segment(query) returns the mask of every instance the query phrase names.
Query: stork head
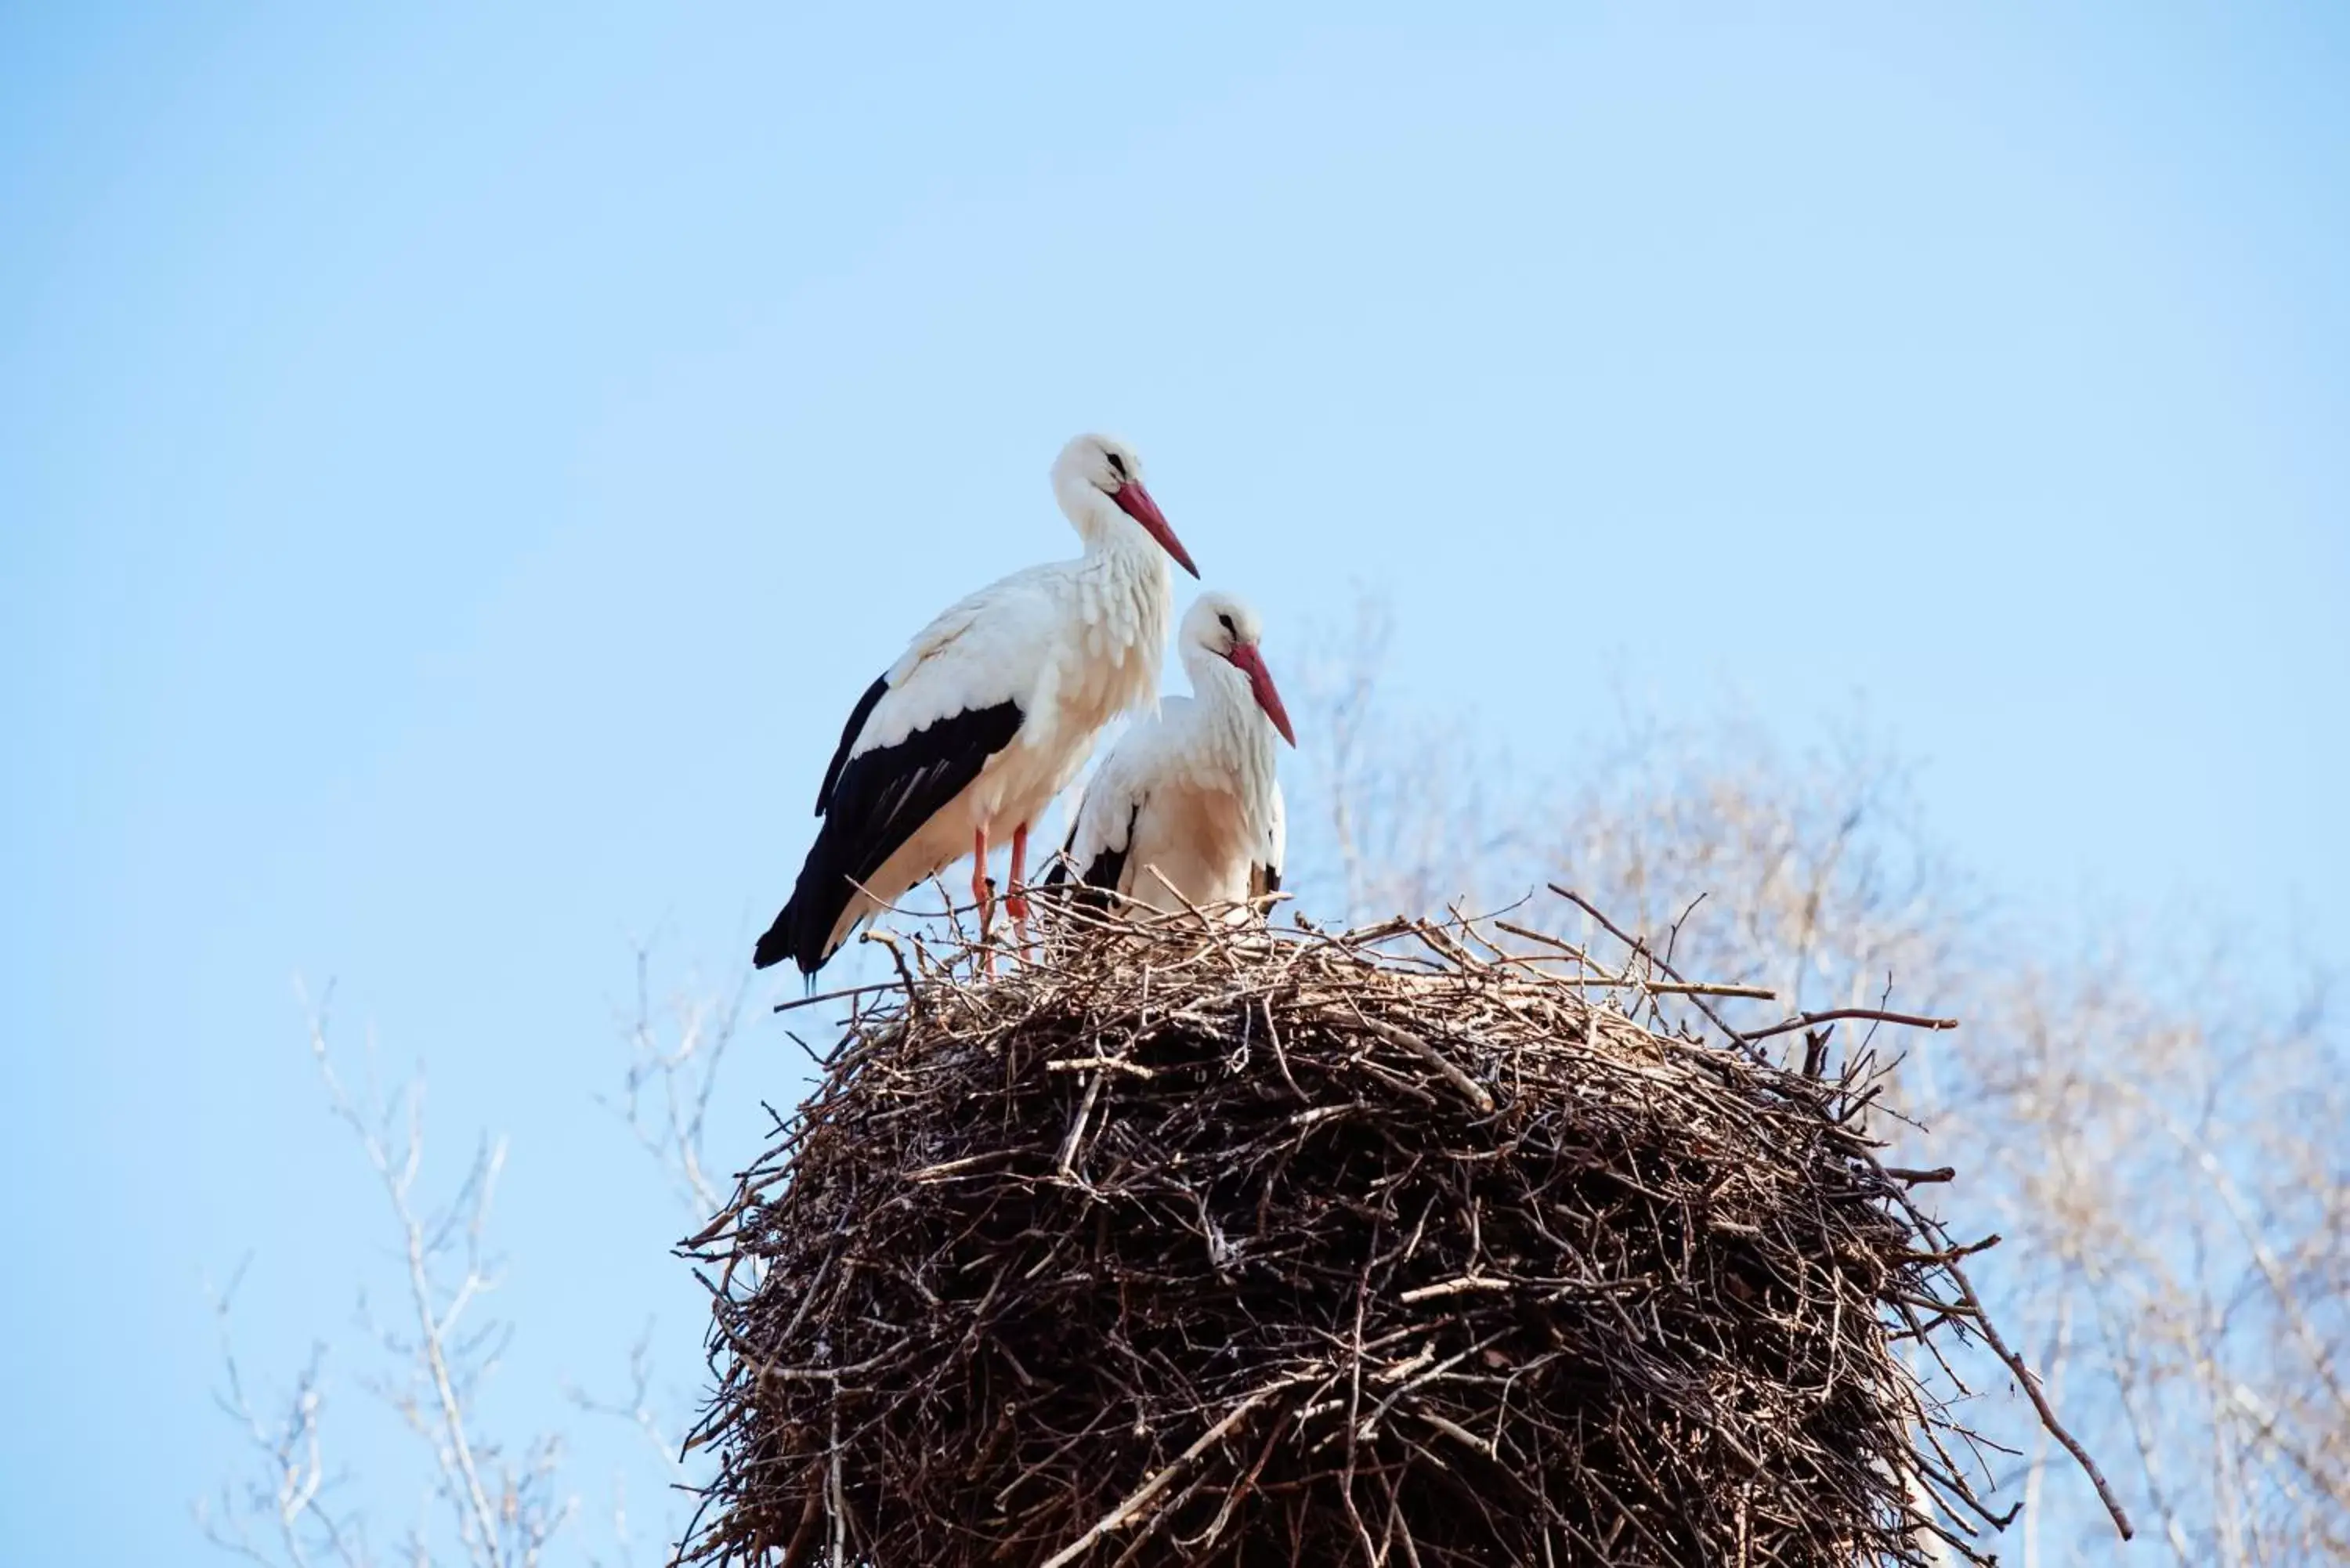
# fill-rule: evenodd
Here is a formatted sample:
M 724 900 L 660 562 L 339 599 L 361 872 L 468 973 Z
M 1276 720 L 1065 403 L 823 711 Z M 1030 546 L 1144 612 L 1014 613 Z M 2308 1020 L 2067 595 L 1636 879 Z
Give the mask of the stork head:
M 1145 485 L 1139 458 L 1128 444 L 1111 436 L 1082 433 L 1064 447 L 1053 468 L 1052 479 L 1056 498 L 1081 532 L 1091 539 L 1097 529 L 1113 525 L 1119 514 L 1142 528 L 1188 573 L 1197 578 L 1199 571 Z
M 1296 742 L 1288 716 L 1261 653 L 1262 622 L 1249 603 L 1232 594 L 1212 590 L 1203 593 L 1186 614 L 1180 631 L 1180 650 L 1187 668 L 1194 672 L 1195 684 L 1214 667 L 1204 660 L 1222 660 L 1243 676 L 1253 700 L 1283 739 L 1295 748 Z

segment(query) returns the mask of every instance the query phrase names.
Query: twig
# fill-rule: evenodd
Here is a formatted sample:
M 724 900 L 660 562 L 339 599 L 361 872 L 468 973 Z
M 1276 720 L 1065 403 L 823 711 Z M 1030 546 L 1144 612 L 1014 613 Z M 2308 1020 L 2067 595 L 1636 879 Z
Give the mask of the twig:
M 1491 1113 L 1494 1104 L 1490 1092 L 1430 1044 L 1409 1032 L 1375 1018 L 1359 1015 L 1362 1024 L 1378 1037 L 1420 1057 L 1435 1069 L 1481 1112 Z
M 1746 1037 L 1752 1043 L 1797 1030 L 1841 1020 L 1866 1020 L 1935 1031 L 1956 1030 L 1960 1025 L 1960 1020 L 1902 1013 L 1863 1008 L 1844 1008 L 1804 1013 L 1781 1023 L 1752 1033 Z
M 775 1004 L 771 1011 L 778 1013 L 858 995 L 901 990 L 905 982 L 901 980 L 867 983 L 808 996 Z
M 1575 904 L 1635 952 L 1648 957 L 1671 980 L 1681 981 L 1685 979 L 1647 948 L 1640 940 L 1625 932 L 1580 895 L 1555 883 L 1549 883 L 1550 890 Z M 1764 1058 L 1751 1038 L 1731 1027 L 1697 993 L 1690 993 L 1691 1003 L 1728 1038 L 1760 1061 Z
M 1939 1266 L 1959 1291 L 1961 1302 L 1970 1312 L 1971 1325 L 2022 1387 L 2045 1429 L 2068 1451 L 2087 1476 L 2123 1540 L 2132 1539 L 2135 1532 L 2126 1512 L 2092 1457 L 2058 1418 L 2028 1366 L 2005 1344 L 1960 1263 L 1953 1258 Z M 1928 1234 L 1942 1235 L 1940 1227 L 1923 1214 L 1905 1194 L 1897 1194 L 1901 1205 Z
M 1256 1390 L 1192 1443 L 1177 1459 L 1160 1469 L 1084 1533 L 1045 1562 L 1039 1568 L 1064 1568 L 1106 1535 L 1118 1529 L 1159 1494 L 1183 1469 L 1236 1428 L 1252 1411 L 1280 1390 L 1308 1379 L 1311 1374 L 1294 1373 Z

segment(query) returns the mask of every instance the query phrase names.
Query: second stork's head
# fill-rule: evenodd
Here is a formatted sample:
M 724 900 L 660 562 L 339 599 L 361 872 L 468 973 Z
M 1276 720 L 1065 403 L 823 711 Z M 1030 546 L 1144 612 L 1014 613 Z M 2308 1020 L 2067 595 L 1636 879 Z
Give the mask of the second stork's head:
M 1196 690 L 1204 697 L 1211 681 L 1222 685 L 1233 678 L 1219 665 L 1228 666 L 1244 682 L 1249 700 L 1261 709 L 1275 731 L 1294 748 L 1296 742 L 1288 716 L 1261 653 L 1262 622 L 1253 607 L 1235 595 L 1213 590 L 1201 594 L 1187 613 L 1179 630 L 1179 649 Z
M 1111 436 L 1086 433 L 1072 439 L 1062 451 L 1051 470 L 1055 493 L 1062 508 L 1089 544 L 1107 539 L 1129 525 L 1138 526 L 1195 579 L 1200 574 L 1143 482 L 1141 461 L 1128 444 Z

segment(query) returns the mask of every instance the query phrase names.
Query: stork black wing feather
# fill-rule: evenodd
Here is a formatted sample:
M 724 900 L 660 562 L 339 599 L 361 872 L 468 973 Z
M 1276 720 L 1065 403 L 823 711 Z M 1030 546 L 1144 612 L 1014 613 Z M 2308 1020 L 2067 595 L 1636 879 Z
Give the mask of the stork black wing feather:
M 1045 886 L 1049 888 L 1058 888 L 1066 883 L 1072 864 L 1078 823 L 1074 820 L 1059 853 L 1055 855 L 1045 879 Z M 1081 820 L 1082 805 L 1081 801 L 1079 816 Z
M 1100 850 L 1083 870 L 1077 888 L 1072 890 L 1073 901 L 1082 907 L 1107 909 L 1119 882 L 1132 845 L 1141 805 L 1139 801 L 1130 811 L 1124 848 Z M 1045 886 L 1057 889 L 1066 884 L 1072 865 L 1078 826 L 1074 824 Z M 1079 815 L 1082 823 L 1083 806 Z
M 843 731 L 839 742 L 824 776 L 816 803 L 815 815 L 821 816 L 826 813 L 854 742 L 875 707 L 889 689 L 886 674 L 872 683 L 855 706 Z
M 789 956 L 809 975 L 827 960 L 830 934 L 860 883 L 865 883 L 937 813 L 975 780 L 990 757 L 1012 742 L 1024 719 L 1017 702 L 1006 701 L 935 721 L 896 744 L 837 759 L 820 797 L 823 822 L 786 905 L 754 948 L 754 967 L 765 968 Z M 881 689 L 878 685 L 859 709 L 867 712 Z M 851 737 L 864 721 L 851 720 Z
M 1135 834 L 1143 803 L 1138 800 L 1131 808 L 1123 846 L 1116 849 L 1105 848 L 1097 854 L 1084 871 L 1081 880 L 1087 888 L 1097 890 L 1091 901 L 1106 908 L 1121 882 L 1128 859 L 1133 846 Z

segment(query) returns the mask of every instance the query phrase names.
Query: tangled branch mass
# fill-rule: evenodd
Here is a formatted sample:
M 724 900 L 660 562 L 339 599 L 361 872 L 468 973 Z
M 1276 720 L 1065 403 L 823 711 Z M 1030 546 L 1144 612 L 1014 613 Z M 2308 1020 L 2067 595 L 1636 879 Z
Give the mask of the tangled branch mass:
M 818 1086 L 692 1250 L 713 1293 L 715 1397 L 694 1439 L 719 1465 L 681 1558 L 693 1563 L 945 1565 L 1858 1563 L 1981 1560 L 1987 1519 L 1968 1483 L 1967 1436 L 1909 1366 L 1985 1325 L 1950 1244 L 1861 1130 L 1870 1069 L 1815 1077 L 1667 1026 L 1643 986 L 1654 971 L 1480 951 L 1476 928 L 1395 924 L 1349 934 L 1204 928 L 1187 919 L 1100 926 L 1069 910 L 1037 961 L 980 978 L 968 952 L 914 949 L 902 988 L 852 1020 Z

